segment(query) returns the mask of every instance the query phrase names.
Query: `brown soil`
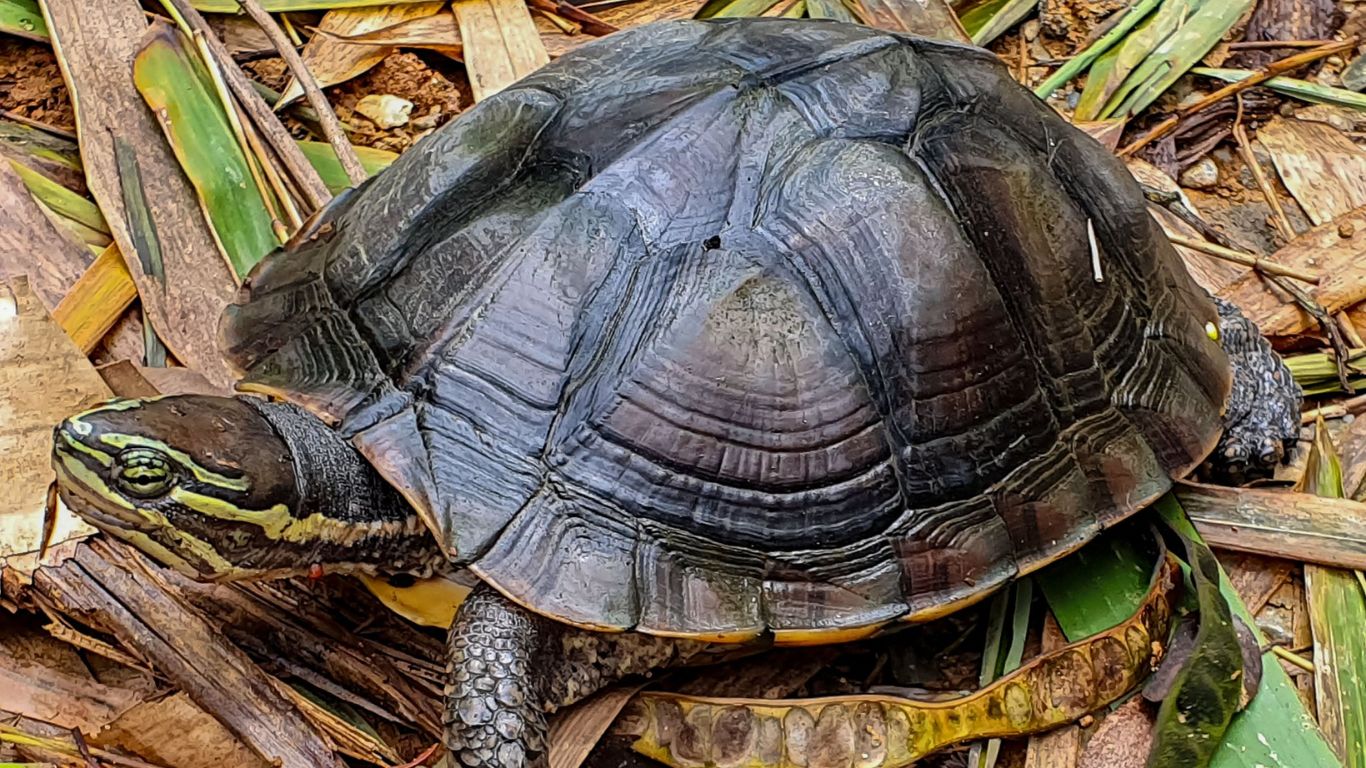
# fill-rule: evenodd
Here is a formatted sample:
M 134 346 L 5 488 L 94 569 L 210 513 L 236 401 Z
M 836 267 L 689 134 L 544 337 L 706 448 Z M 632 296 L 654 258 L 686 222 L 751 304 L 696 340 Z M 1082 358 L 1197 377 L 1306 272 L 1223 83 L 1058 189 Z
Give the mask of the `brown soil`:
M 351 134 L 352 142 L 400 152 L 426 133 L 450 120 L 474 102 L 463 77 L 453 81 L 426 63 L 422 57 L 410 52 L 398 52 L 390 55 L 369 71 L 354 79 L 330 89 L 329 96 L 339 117 L 351 124 L 354 130 Z M 363 97 L 372 94 L 391 94 L 411 101 L 414 105 L 409 124 L 392 129 L 381 129 L 364 116 L 355 112 L 354 107 Z
M 74 115 L 55 55 L 47 45 L 15 38 L 0 37 L 0 109 L 68 131 L 75 131 Z

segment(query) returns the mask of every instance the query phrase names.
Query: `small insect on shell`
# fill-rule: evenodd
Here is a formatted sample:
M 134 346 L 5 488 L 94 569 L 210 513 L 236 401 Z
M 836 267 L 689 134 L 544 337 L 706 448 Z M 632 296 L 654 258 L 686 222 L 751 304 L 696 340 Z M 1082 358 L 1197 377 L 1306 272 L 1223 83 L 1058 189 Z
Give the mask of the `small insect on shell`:
M 324 575 L 324 571 L 322 565 L 314 563 L 309 566 L 307 577 L 311 580 L 320 580 Z
M 1218 341 L 1220 337 L 1218 326 L 1213 322 L 1207 322 L 1205 325 L 1205 333 L 1211 340 Z

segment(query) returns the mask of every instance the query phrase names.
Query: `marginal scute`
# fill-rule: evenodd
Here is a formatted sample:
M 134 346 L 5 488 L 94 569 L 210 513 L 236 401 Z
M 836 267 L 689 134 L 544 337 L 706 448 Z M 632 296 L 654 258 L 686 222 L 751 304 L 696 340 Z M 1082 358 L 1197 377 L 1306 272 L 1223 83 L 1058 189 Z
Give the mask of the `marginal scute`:
M 747 20 L 647 25 L 588 44 L 475 107 L 329 209 L 311 239 L 263 261 L 223 318 L 224 353 L 244 373 L 244 387 L 290 398 L 336 426 L 418 510 L 450 556 L 532 611 L 584 626 L 736 642 L 770 633 L 777 642 L 829 642 L 864 636 L 886 622 L 927 620 L 968 604 L 1070 551 L 1155 498 L 1213 447 L 1230 384 L 1227 357 L 1203 329 L 1218 318 L 1146 211 L 1143 197 L 1120 163 L 1013 82 L 998 60 L 974 50 L 852 25 Z M 1103 280 L 1092 268 L 1092 231 Z

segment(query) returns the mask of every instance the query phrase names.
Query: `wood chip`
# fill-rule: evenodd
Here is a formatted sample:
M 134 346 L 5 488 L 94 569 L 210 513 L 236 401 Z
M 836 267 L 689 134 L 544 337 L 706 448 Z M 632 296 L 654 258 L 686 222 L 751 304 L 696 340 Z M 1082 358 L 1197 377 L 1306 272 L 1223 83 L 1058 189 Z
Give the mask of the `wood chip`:
M 548 758 L 549 768 L 579 768 L 631 698 L 643 685 L 616 687 L 601 692 L 558 713 L 550 725 Z
M 137 297 L 137 288 L 116 245 L 110 244 L 84 271 L 53 311 L 53 317 L 83 352 L 89 355 L 119 320 Z
M 1142 697 L 1135 696 L 1105 717 L 1089 741 L 1078 763 L 1078 768 L 1145 768 L 1153 737 L 1153 723 Z
M 548 62 L 549 57 L 523 0 L 453 0 L 452 11 L 456 17 L 465 51 L 464 57 L 475 100 L 479 101 L 499 91 Z
M 438 14 L 444 2 L 419 2 L 415 3 L 327 11 L 318 26 L 320 33 L 313 36 L 302 50 L 302 58 L 321 88 L 347 81 L 369 70 L 398 48 L 389 46 L 362 45 L 338 39 L 362 35 L 408 21 Z M 292 78 L 283 92 L 280 103 L 286 104 L 302 96 L 304 89 Z
M 217 351 L 216 332 L 219 314 L 234 293 L 234 280 L 222 258 L 199 207 L 195 192 L 180 170 L 155 121 L 136 90 L 129 72 L 148 24 L 137 0 L 105 0 L 94 7 L 84 0 L 44 0 L 45 15 L 75 107 L 82 159 L 91 193 L 103 211 L 138 288 L 143 306 L 157 333 L 178 360 L 200 371 L 211 381 L 227 386 L 234 379 Z M 116 134 L 134 148 L 164 256 L 165 284 L 143 271 L 127 222 L 112 138 Z
M 154 690 L 150 678 L 132 677 L 127 686 L 107 685 L 96 679 L 74 648 L 23 622 L 16 616 L 0 615 L 0 710 L 52 723 L 67 728 L 79 728 L 88 733 L 95 732 L 135 707 Z
M 64 418 L 111 395 L 86 358 L 49 315 L 23 278 L 0 284 L 0 454 L 6 457 L 0 468 L 0 558 L 33 553 L 39 550 L 48 488 L 53 479 L 51 461 L 52 429 Z M 61 507 L 52 540 L 58 542 L 87 535 L 94 530 Z
M 1325 123 L 1302 121 L 1277 117 L 1258 130 L 1258 138 L 1271 156 L 1274 164 L 1286 187 L 1315 225 L 1324 224 L 1347 212 L 1366 204 L 1366 153 L 1337 129 Z

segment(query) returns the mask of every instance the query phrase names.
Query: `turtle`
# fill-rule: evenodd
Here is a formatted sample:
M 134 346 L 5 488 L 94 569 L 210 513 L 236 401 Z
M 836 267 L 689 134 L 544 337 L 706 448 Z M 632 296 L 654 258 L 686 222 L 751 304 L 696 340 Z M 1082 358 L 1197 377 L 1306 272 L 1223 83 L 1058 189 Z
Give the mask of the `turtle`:
M 994 55 L 977 48 L 831 20 L 738 19 L 651 23 L 586 44 L 491 96 L 417 143 L 389 168 L 333 201 L 292 243 L 261 261 L 221 316 L 220 348 L 241 375 L 238 397 L 191 395 L 109 402 L 57 426 L 53 459 L 63 500 L 99 528 L 200 579 L 263 578 L 317 571 L 423 576 L 459 569 L 477 582 L 450 627 L 445 746 L 460 765 L 523 768 L 544 756 L 546 713 L 623 677 L 687 661 L 715 647 L 846 643 L 947 615 L 1074 551 L 1202 466 L 1231 477 L 1269 472 L 1297 438 L 1300 393 L 1284 365 L 1238 308 L 1215 300 L 1192 280 L 1121 162 L 1011 79 Z

